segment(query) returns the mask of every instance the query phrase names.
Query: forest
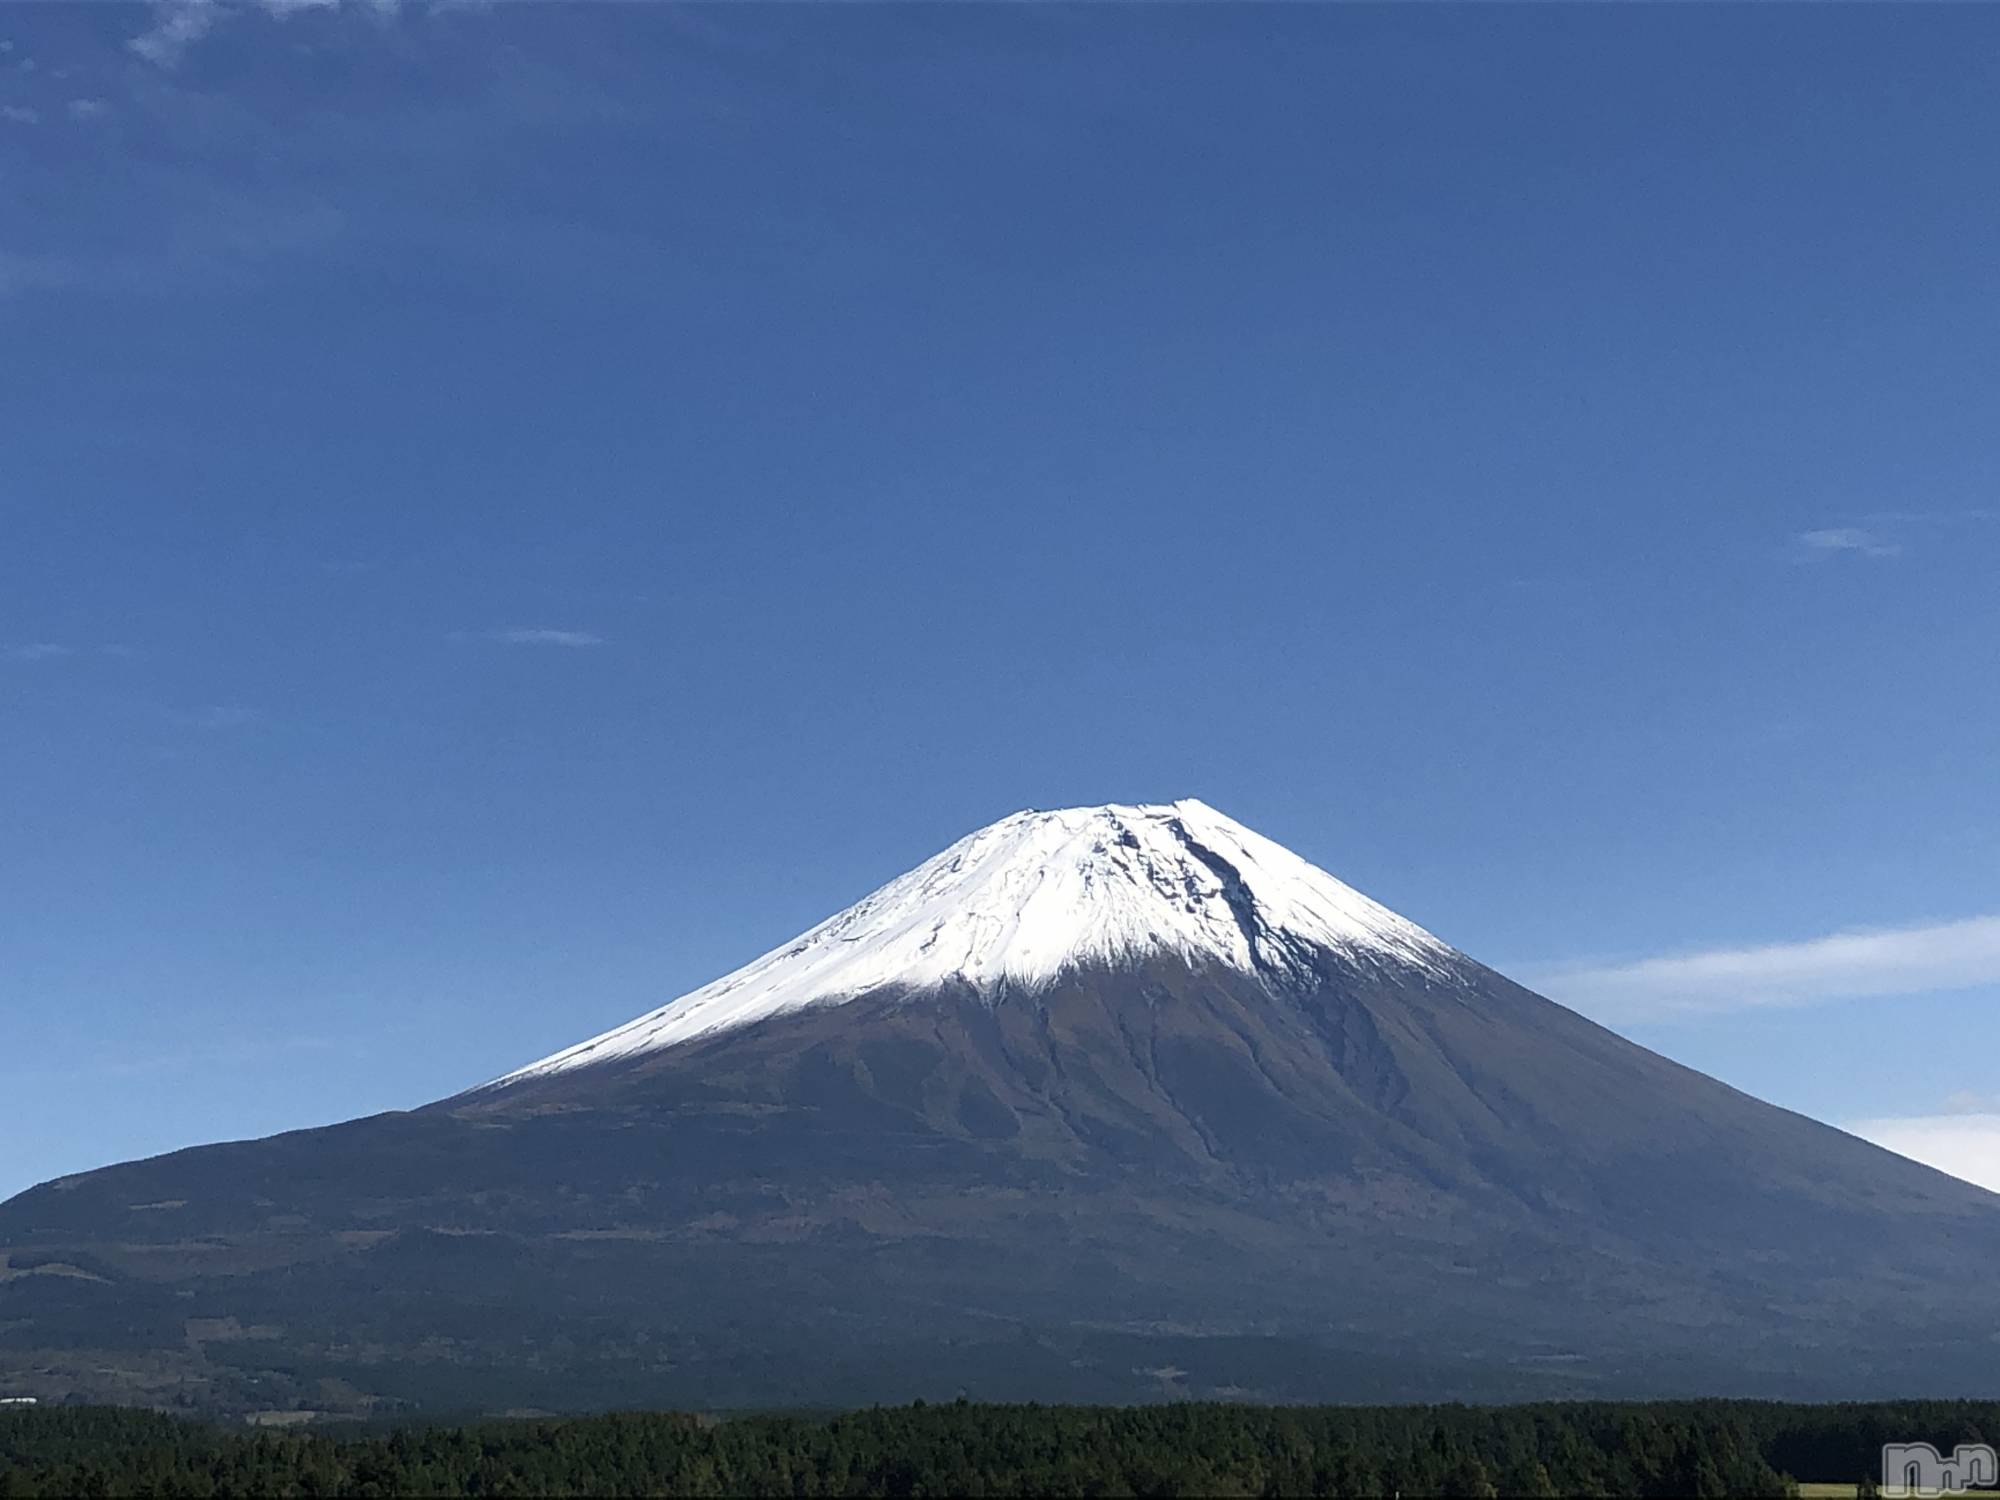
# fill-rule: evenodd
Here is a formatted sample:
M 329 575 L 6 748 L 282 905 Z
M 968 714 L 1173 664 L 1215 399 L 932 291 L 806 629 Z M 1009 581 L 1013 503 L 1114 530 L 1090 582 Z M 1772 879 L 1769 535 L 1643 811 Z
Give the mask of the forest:
M 727 1417 L 670 1412 L 484 1421 L 309 1434 L 236 1432 L 152 1411 L 71 1405 L 0 1412 L 0 1496 L 688 1495 L 887 1496 L 961 1495 L 1686 1496 L 1797 1495 L 1799 1482 L 1850 1484 L 1869 1495 L 1883 1442 L 1930 1441 L 1943 1448 L 2000 1437 L 2000 1402 L 1930 1401 L 1827 1405 L 1708 1400 L 1641 1403 L 1549 1403 L 1512 1406 L 1290 1407 L 1187 1403 L 1124 1407 L 920 1403 L 837 1414 Z

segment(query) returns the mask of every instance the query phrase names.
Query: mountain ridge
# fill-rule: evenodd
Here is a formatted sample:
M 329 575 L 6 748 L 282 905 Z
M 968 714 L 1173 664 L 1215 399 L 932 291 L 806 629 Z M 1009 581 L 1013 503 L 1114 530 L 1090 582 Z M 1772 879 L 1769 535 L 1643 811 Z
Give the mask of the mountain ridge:
M 267 1408 L 277 1399 L 350 1412 L 421 1406 L 830 1405 L 958 1393 L 997 1399 L 1491 1399 L 1555 1394 L 1844 1396 L 1975 1391 L 1991 1381 L 2000 1299 L 1985 1272 L 2000 1254 L 2000 1199 L 1652 1054 L 1413 928 L 1363 925 L 1311 936 L 1286 902 L 1288 861 L 1173 805 L 1111 813 L 1155 859 L 1142 860 L 1088 809 L 1004 819 L 985 859 L 922 865 L 804 937 L 852 917 L 882 943 L 859 969 L 798 968 L 797 942 L 773 953 L 793 973 L 878 976 L 834 1003 L 782 1004 L 655 1045 L 606 1049 L 410 1111 L 79 1173 L 0 1205 L 0 1391 Z M 983 869 L 1010 914 L 1042 893 L 1055 923 L 996 924 L 954 895 Z M 942 911 L 973 915 L 915 976 L 893 964 Z M 1073 898 L 1083 884 L 1148 930 L 1082 912 Z M 1324 921 L 1381 910 L 1337 882 Z

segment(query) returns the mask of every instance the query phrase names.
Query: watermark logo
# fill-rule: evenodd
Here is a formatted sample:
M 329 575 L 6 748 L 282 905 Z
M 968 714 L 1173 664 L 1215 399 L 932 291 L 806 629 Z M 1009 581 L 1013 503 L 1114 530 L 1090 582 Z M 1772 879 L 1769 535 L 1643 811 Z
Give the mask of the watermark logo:
M 1883 1445 L 1881 1495 L 1899 1500 L 1903 1497 L 1935 1497 L 1960 1494 L 1977 1487 L 1990 1487 L 2000 1484 L 2000 1456 L 1990 1444 L 1959 1444 L 1948 1457 L 1928 1442 Z

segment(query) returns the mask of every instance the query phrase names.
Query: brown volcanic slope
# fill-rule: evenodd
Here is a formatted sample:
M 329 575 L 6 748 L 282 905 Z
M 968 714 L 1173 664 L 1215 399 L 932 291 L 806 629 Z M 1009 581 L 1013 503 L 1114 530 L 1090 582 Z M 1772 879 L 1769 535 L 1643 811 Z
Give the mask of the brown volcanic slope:
M 848 1404 L 921 1395 L 1106 1399 L 1209 1393 L 1276 1399 L 1396 1399 L 1700 1392 L 1815 1396 L 1990 1391 L 2000 1364 L 1990 1267 L 2000 1260 L 2000 1199 L 1668 1063 L 1458 955 L 1425 967 L 1296 947 L 1281 976 L 1167 954 L 1071 968 L 1050 985 L 888 987 L 643 1053 L 326 1129 L 182 1152 L 47 1183 L 0 1206 L 0 1393 L 168 1396 L 225 1408 Z

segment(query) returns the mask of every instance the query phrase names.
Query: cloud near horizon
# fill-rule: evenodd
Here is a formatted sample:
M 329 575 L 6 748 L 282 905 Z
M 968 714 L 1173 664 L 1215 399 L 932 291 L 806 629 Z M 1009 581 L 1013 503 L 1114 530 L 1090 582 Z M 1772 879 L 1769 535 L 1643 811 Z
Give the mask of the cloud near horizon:
M 1606 1022 L 1657 1021 L 1758 1007 L 1795 1007 L 1845 999 L 1905 995 L 2000 983 L 2000 916 L 1987 915 L 1940 923 L 1843 932 L 1804 941 L 1694 952 L 1599 966 L 1547 966 L 1530 971 L 1532 984 L 1559 1001 Z
M 1882 1147 L 1992 1191 L 2000 1192 L 2000 1113 L 1952 1113 L 1939 1115 L 1872 1118 L 1849 1122 L 1843 1128 Z

